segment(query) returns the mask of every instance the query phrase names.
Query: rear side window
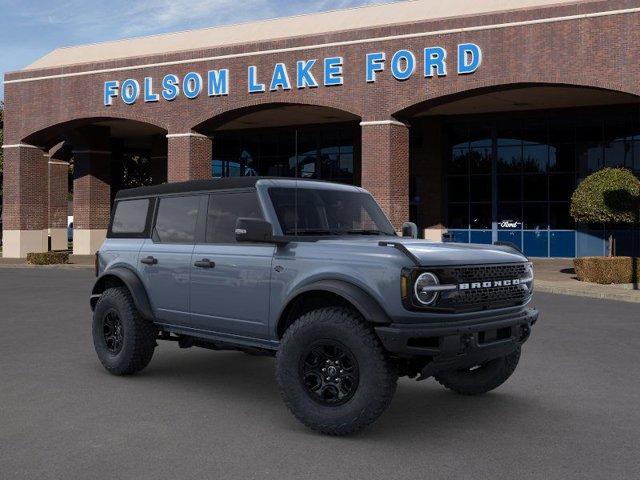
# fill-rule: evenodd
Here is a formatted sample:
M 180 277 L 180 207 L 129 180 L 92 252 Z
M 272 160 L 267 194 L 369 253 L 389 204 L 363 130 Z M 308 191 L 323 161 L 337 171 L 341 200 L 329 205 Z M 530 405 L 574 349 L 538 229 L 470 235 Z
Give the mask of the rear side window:
M 147 222 L 149 211 L 150 199 L 137 199 L 135 200 L 124 200 L 116 202 L 111 229 L 111 233 L 120 236 L 139 236 L 145 234 L 147 227 Z
M 206 243 L 236 243 L 235 230 L 236 222 L 239 217 L 248 218 L 263 218 L 262 212 L 257 197 L 256 192 L 241 192 L 237 193 L 227 193 L 211 195 L 209 199 L 206 227 Z
M 197 196 L 185 196 L 181 197 L 173 197 L 161 198 L 159 202 L 154 232 L 154 240 L 163 243 L 193 243 L 195 239 L 196 228 L 200 198 Z

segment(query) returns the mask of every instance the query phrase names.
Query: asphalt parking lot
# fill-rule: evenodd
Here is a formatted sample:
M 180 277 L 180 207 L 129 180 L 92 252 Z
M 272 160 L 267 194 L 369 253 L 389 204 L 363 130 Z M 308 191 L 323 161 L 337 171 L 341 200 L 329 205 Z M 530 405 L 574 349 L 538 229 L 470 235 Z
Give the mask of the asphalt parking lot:
M 107 374 L 95 357 L 91 341 L 88 296 L 93 274 L 88 270 L 0 268 L 0 479 L 311 479 L 488 478 L 511 479 L 640 479 L 640 318 L 638 305 L 540 293 L 534 301 L 542 316 L 525 348 L 519 368 L 507 384 L 484 397 L 466 398 L 448 392 L 431 380 L 419 383 L 402 379 L 392 405 L 378 422 L 359 436 L 332 439 L 307 430 L 291 416 L 280 399 L 275 385 L 272 359 L 198 349 L 181 350 L 174 344 L 161 343 L 149 367 L 137 377 L 119 378 Z

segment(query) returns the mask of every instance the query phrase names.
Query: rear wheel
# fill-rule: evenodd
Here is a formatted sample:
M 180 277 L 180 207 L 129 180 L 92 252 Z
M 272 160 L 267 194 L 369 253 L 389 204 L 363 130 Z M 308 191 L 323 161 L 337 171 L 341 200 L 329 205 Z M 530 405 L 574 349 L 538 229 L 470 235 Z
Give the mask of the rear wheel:
M 287 406 L 300 421 L 312 429 L 331 435 L 347 435 L 362 429 L 377 419 L 389 405 L 396 388 L 397 374 L 374 333 L 357 314 L 348 309 L 330 307 L 313 311 L 300 317 L 286 332 L 277 355 L 276 366 L 277 379 L 281 393 Z
M 94 345 L 98 358 L 107 370 L 116 375 L 127 375 L 135 373 L 145 368 L 152 358 L 156 344 L 156 329 L 152 323 L 144 319 L 139 315 L 129 291 L 125 287 L 109 288 L 102 294 L 95 307 L 93 318 L 92 332 Z
M 445 387 L 463 395 L 476 395 L 488 392 L 502 385 L 514 372 L 518 364 L 520 356 L 520 346 L 513 353 L 470 368 L 459 369 L 446 372 L 442 372 L 434 376 L 437 381 Z

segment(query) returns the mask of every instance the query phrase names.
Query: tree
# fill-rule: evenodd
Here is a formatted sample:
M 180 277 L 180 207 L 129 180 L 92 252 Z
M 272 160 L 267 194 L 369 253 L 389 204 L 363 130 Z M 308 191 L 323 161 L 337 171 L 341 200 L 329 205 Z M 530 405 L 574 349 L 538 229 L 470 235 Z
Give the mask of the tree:
M 638 220 L 640 204 L 640 180 L 629 170 L 622 168 L 605 168 L 590 175 L 576 188 L 571 199 L 571 215 L 576 222 L 612 224 L 637 224 Z M 614 240 L 612 235 L 609 235 L 609 256 L 614 255 Z

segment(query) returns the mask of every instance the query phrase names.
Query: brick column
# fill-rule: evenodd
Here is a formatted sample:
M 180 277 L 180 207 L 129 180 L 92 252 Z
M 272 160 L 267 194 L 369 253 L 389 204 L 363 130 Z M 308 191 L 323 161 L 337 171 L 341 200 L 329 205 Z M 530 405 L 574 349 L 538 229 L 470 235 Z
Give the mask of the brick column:
M 167 183 L 167 150 L 168 146 L 167 143 L 168 139 L 163 135 L 157 135 L 152 138 L 151 154 L 150 158 L 151 162 L 151 172 L 153 184 Z
M 50 246 L 51 250 L 67 250 L 68 246 L 67 223 L 67 205 L 69 164 L 63 158 L 63 144 L 60 144 L 49 151 L 48 172 L 48 218 L 49 236 L 51 240 Z
M 209 137 L 193 132 L 187 133 L 176 133 L 167 135 L 168 145 L 168 172 L 167 176 L 169 182 L 175 182 L 198 179 L 211 179 L 212 140 Z
M 415 221 L 421 234 L 426 239 L 437 241 L 442 241 L 442 234 L 446 232 L 443 220 L 443 175 L 444 143 L 442 121 L 427 118 L 412 124 L 411 129 L 419 139 L 411 146 L 410 157 L 410 176 L 415 185 L 415 201 L 417 200 Z
M 105 238 L 110 218 L 111 194 L 111 164 L 110 131 L 108 127 L 87 126 L 79 128 L 70 135 L 73 146 L 73 161 L 74 165 L 73 188 L 74 192 L 73 205 L 74 222 L 73 241 L 73 253 L 77 255 L 92 255 L 98 250 Z
M 73 253 L 77 255 L 92 255 L 97 251 L 105 238 L 110 218 L 110 194 L 111 190 L 110 165 L 111 152 L 106 150 L 74 150 L 73 154 L 74 162 L 74 191 L 73 210 L 74 216 Z
M 46 252 L 48 248 L 47 236 L 48 210 L 47 180 L 48 172 L 47 163 L 48 155 L 38 147 L 25 144 L 3 145 L 4 161 L 3 196 L 3 241 L 2 256 L 6 258 L 24 258 L 29 252 Z
M 403 223 L 409 220 L 409 131 L 406 125 L 394 120 L 361 122 L 362 136 L 362 164 L 361 185 L 373 195 L 387 215 L 397 231 L 401 229 Z

